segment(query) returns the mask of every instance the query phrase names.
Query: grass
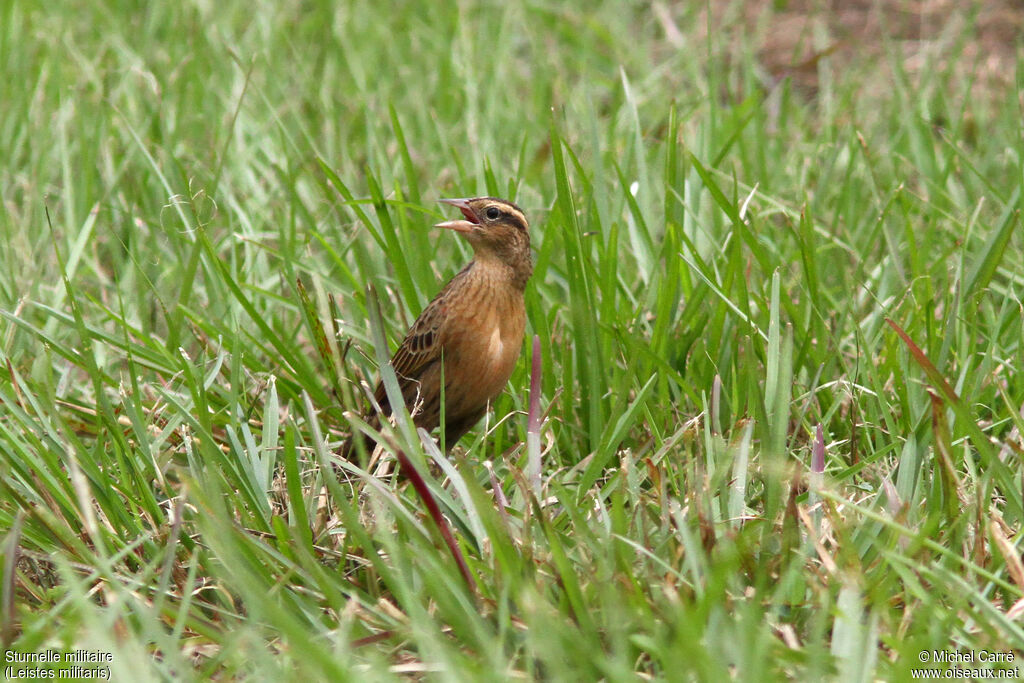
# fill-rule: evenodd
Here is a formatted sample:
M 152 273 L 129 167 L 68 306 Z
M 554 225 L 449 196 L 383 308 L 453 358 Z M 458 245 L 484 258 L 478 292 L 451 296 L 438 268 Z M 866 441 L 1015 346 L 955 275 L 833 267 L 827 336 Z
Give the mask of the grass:
M 908 679 L 922 652 L 1022 652 L 1024 576 L 1021 554 L 1024 400 L 1021 104 L 1012 85 L 979 96 L 958 58 L 965 42 L 934 42 L 934 69 L 908 74 L 894 44 L 883 59 L 832 72 L 825 57 L 816 94 L 766 82 L 750 47 L 762 37 L 705 31 L 700 6 L 672 9 L 680 48 L 645 6 L 592 2 L 585 11 L 548 4 L 409 3 L 401 7 L 279 3 L 79 6 L 74 15 L 15 1 L 0 8 L 0 46 L 7 80 L 0 120 L 0 513 L 4 649 L 25 653 L 81 648 L 111 653 L 113 680 L 488 679 Z M 435 198 L 486 193 L 515 198 L 531 218 L 536 261 L 523 359 L 491 414 L 446 461 L 402 420 L 387 438 L 413 458 L 449 522 L 476 587 L 466 581 L 411 484 L 335 460 L 379 365 L 429 298 L 471 256 L 467 244 L 428 228 L 443 214 Z M 533 396 L 544 422 L 529 435 L 527 413 Z

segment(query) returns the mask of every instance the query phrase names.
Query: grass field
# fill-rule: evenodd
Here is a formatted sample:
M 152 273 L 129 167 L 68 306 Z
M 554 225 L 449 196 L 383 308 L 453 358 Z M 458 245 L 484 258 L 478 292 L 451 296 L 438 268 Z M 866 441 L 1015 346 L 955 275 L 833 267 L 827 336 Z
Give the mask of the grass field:
M 909 68 L 902 42 L 882 42 L 840 67 L 821 31 L 805 38 L 817 52 L 815 88 L 769 76 L 756 57 L 771 25 L 714 24 L 699 4 L 563 3 L 72 3 L 73 9 L 16 0 L 0 3 L 0 51 L 5 69 L 0 122 L 0 610 L 6 669 L 14 656 L 79 649 L 108 654 L 111 680 L 595 680 L 910 680 L 914 667 L 976 667 L 1020 674 L 1024 645 L 1024 440 L 1024 242 L 1021 231 L 1023 70 L 996 86 L 973 77 L 971 21 L 920 46 L 921 65 Z M 435 199 L 480 194 L 513 198 L 531 218 L 536 270 L 527 292 L 528 340 L 507 390 L 448 462 L 401 420 L 389 438 L 419 463 L 472 575 L 467 582 L 409 481 L 334 462 L 378 367 L 437 288 L 470 258 L 468 244 L 429 226 L 453 214 Z M 531 405 L 545 417 L 539 429 L 526 418 Z M 15 671 L 51 666 L 14 659 Z

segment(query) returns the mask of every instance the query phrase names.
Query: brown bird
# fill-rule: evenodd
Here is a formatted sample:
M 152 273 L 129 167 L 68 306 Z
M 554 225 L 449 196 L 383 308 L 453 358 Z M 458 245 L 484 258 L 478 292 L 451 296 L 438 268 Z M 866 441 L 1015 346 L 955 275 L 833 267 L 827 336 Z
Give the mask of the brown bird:
M 520 354 L 525 328 L 524 290 L 533 270 L 527 221 L 521 209 L 511 202 L 491 197 L 439 200 L 460 209 L 465 219 L 442 222 L 434 226 L 457 231 L 474 249 L 474 259 L 451 279 L 419 315 L 391 360 L 403 398 L 416 426 L 431 431 L 440 424 L 442 387 L 444 381 L 444 435 L 448 450 L 485 414 L 488 404 L 503 390 Z M 378 382 L 373 397 L 381 409 L 380 416 L 373 410 L 363 418 L 373 427 L 378 429 L 381 415 L 388 417 L 392 411 L 382 382 Z M 349 458 L 354 453 L 356 434 L 342 448 L 342 457 Z M 373 450 L 373 438 L 364 437 L 368 453 Z

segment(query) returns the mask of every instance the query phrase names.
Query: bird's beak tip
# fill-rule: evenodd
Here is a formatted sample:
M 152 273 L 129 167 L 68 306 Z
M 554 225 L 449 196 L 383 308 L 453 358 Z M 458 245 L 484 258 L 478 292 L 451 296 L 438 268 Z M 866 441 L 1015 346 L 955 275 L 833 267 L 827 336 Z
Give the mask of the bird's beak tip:
M 450 221 L 436 225 L 465 233 L 471 232 L 474 226 L 480 224 L 480 219 L 471 207 L 472 198 L 443 198 L 438 201 L 458 208 L 466 220 L 462 221 Z
M 473 224 L 465 220 L 454 220 L 452 221 L 446 221 L 435 224 L 434 227 L 448 229 L 462 233 L 466 233 L 471 232 L 473 228 Z
M 440 198 L 438 202 L 448 204 L 459 208 L 468 207 L 469 203 L 469 198 Z

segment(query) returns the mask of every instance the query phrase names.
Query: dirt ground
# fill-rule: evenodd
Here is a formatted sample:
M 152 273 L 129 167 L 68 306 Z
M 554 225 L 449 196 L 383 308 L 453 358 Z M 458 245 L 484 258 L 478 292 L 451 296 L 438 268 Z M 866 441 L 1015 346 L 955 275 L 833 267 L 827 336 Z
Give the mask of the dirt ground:
M 770 80 L 791 76 L 795 87 L 810 94 L 817 92 L 823 72 L 850 70 L 872 77 L 892 77 L 891 54 L 902 55 L 902 69 L 912 78 L 933 70 L 945 72 L 951 65 L 956 75 L 975 78 L 971 95 L 1005 93 L 1006 87 L 1015 87 L 1016 65 L 1024 44 L 1024 0 L 750 0 L 746 2 L 710 1 L 711 23 L 703 11 L 695 20 L 715 31 L 725 31 L 742 40 L 756 40 L 755 54 Z

